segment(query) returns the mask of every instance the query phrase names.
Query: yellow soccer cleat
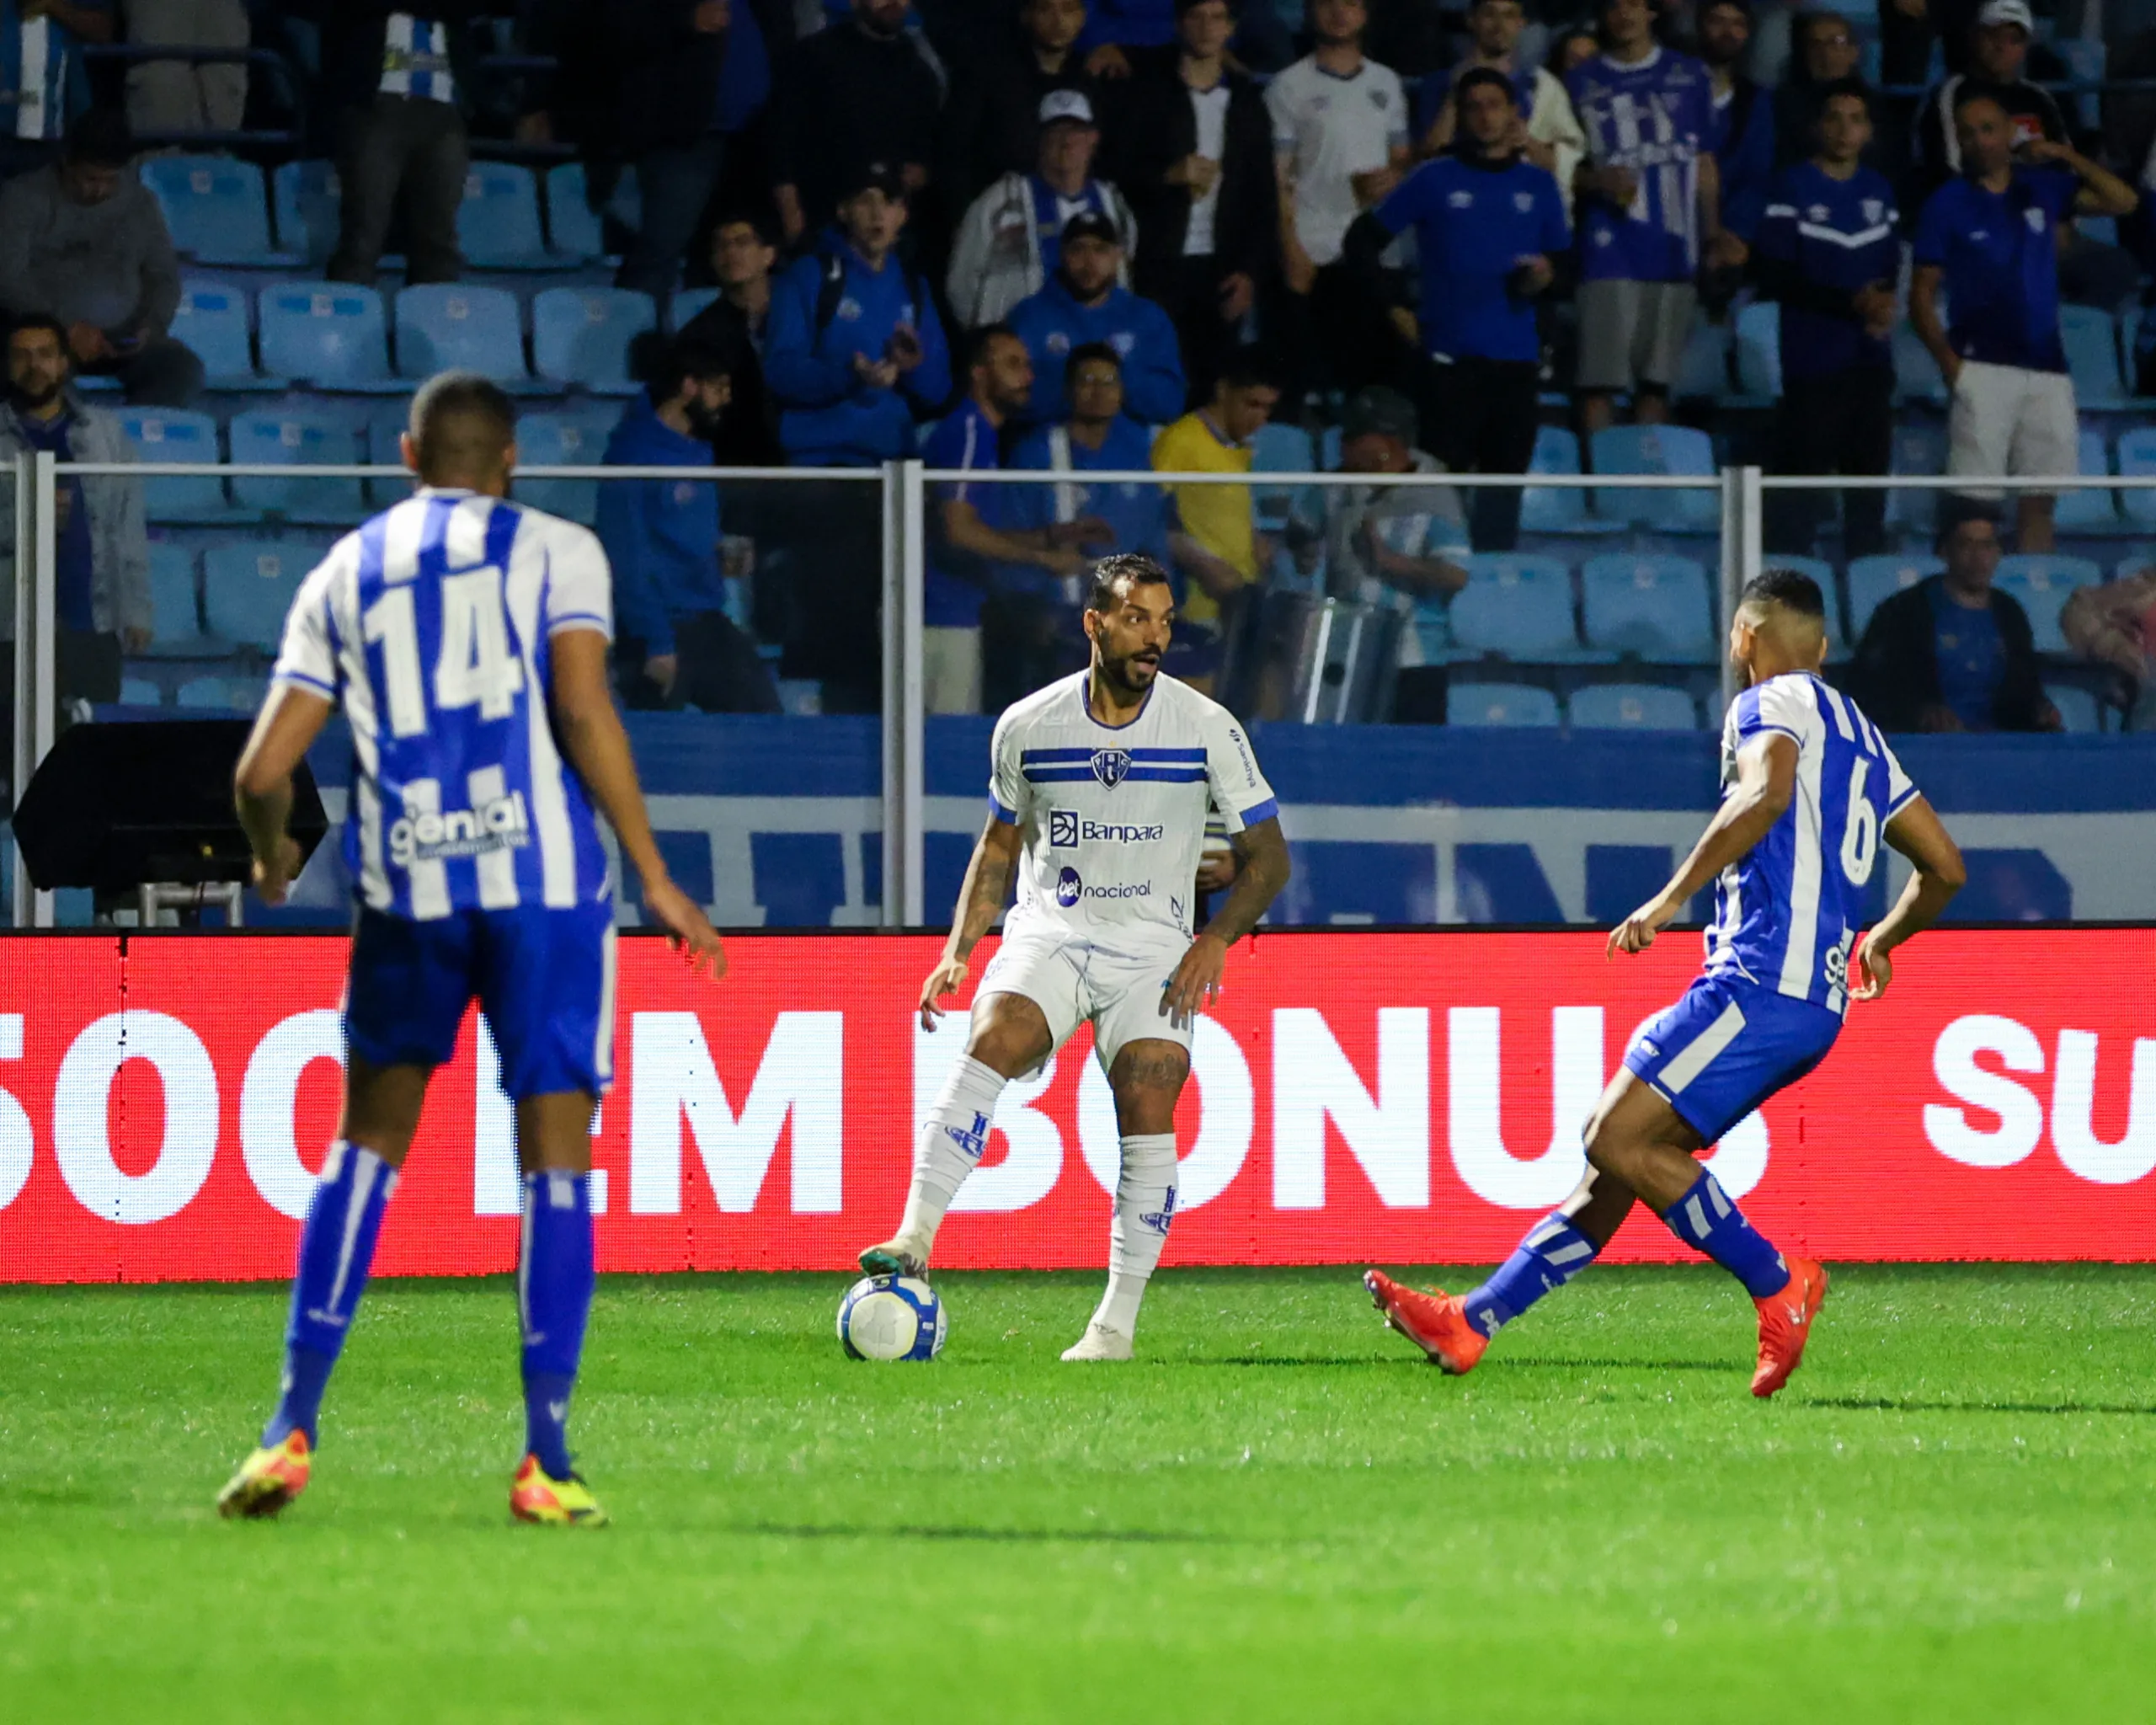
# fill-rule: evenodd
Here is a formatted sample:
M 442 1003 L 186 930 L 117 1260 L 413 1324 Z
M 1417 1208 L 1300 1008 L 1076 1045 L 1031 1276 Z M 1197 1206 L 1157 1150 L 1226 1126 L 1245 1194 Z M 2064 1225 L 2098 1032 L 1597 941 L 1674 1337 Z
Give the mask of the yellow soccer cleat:
M 220 1515 L 226 1518 L 264 1519 L 275 1516 L 306 1488 L 311 1471 L 311 1450 L 305 1431 L 295 1429 L 277 1445 L 259 1448 L 248 1457 L 219 1495 L 216 1503 Z
M 520 1520 L 548 1525 L 604 1527 L 610 1519 L 585 1482 L 574 1471 L 560 1480 L 548 1477 L 534 1455 L 526 1454 L 513 1482 L 510 1504 L 514 1516 Z

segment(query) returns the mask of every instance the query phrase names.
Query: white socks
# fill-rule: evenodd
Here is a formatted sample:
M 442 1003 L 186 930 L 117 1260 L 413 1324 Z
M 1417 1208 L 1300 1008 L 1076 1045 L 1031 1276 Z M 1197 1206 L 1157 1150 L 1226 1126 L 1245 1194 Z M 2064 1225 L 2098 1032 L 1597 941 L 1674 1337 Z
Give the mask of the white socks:
M 925 1260 L 953 1198 L 985 1151 L 996 1103 L 1008 1081 L 979 1060 L 964 1055 L 953 1065 L 942 1092 L 921 1132 L 899 1238 L 918 1243 Z
M 1147 1282 L 1160 1260 L 1174 1209 L 1177 1163 L 1175 1136 L 1172 1133 L 1125 1135 L 1121 1140 L 1121 1169 L 1112 1226 L 1110 1271 L 1106 1293 L 1091 1321 L 1126 1337 L 1133 1336 Z

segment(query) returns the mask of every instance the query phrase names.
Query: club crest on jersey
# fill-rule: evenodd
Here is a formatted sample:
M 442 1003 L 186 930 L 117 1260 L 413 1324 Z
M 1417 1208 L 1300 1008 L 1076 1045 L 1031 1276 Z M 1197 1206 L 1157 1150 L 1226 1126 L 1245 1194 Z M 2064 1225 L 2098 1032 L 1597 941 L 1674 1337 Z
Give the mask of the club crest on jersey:
M 1075 847 L 1079 844 L 1078 816 L 1075 811 L 1059 809 L 1049 811 L 1049 843 L 1052 847 Z
M 1113 788 L 1129 775 L 1132 764 L 1132 757 L 1127 750 L 1105 749 L 1094 751 L 1089 763 L 1094 777 L 1105 788 Z

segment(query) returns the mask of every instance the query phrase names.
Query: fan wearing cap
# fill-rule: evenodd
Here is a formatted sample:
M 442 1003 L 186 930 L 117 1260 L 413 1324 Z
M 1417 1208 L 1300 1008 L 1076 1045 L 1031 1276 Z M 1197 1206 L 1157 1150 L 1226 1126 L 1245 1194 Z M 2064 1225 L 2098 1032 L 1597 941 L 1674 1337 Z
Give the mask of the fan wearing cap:
M 1016 27 L 998 40 L 968 43 L 967 71 L 954 81 L 943 121 L 942 195 L 953 211 L 960 211 L 1006 173 L 1027 173 L 1036 162 L 1041 127 L 1039 111 L 1043 97 L 1060 88 L 1096 94 L 1095 82 L 1085 68 L 1086 52 L 1074 45 L 1088 18 L 1086 0 L 1001 0 L 994 13 L 998 23 L 1015 10 Z
M 1038 155 L 1034 173 L 1006 173 L 975 199 L 964 215 L 953 248 L 946 286 L 955 319 L 969 329 L 1003 320 L 1021 301 L 1039 291 L 1059 266 L 1064 231 L 1077 216 L 1099 217 L 1125 260 L 1136 243 L 1137 227 L 1129 206 L 1114 184 L 1093 174 L 1100 135 L 1091 99 L 1081 90 L 1063 88 L 1050 91 L 1040 100 Z M 1127 264 L 1118 264 L 1118 279 L 1127 286 Z
M 2016 146 L 2041 139 L 2064 142 L 2068 134 L 2061 110 L 2052 95 L 2025 75 L 2033 30 L 2033 17 L 2025 0 L 1986 0 L 1969 31 L 1967 70 L 1949 77 L 1926 95 L 1918 123 L 1917 152 L 1928 191 L 1963 172 L 1963 159 L 1956 121 L 1956 107 L 1969 94 L 1985 93 L 1996 100 L 2012 124 Z
M 1059 266 L 1045 286 L 1016 307 L 1009 321 L 1031 355 L 1036 378 L 1027 419 L 1033 423 L 1063 421 L 1070 413 L 1065 374 L 1070 354 L 1089 344 L 1103 343 L 1117 353 L 1123 363 L 1125 412 L 1144 424 L 1165 424 L 1182 414 L 1187 387 L 1176 331 L 1164 310 L 1120 285 L 1124 256 L 1121 236 L 1107 216 L 1088 211 L 1071 218 L 1061 233 Z

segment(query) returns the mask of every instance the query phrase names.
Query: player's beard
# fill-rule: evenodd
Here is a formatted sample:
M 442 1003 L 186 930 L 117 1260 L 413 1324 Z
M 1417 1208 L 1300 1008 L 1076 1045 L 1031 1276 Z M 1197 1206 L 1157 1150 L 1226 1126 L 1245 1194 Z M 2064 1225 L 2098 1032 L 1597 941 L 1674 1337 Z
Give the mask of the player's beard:
M 1149 691 L 1160 669 L 1157 654 L 1140 660 L 1146 649 L 1120 655 L 1101 654 L 1101 672 L 1116 690 L 1129 696 L 1142 696 Z

